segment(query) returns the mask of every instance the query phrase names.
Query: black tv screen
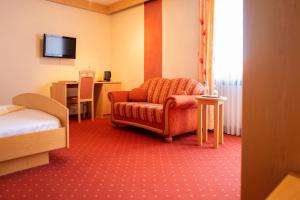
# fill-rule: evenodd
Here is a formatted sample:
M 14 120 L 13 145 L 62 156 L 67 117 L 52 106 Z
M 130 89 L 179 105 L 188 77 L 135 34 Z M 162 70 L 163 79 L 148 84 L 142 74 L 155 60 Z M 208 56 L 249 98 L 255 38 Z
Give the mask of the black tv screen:
M 64 58 L 75 59 L 76 57 L 76 38 L 68 37 L 64 36 L 52 35 L 48 34 L 44 34 L 43 51 L 43 56 L 45 57 Z

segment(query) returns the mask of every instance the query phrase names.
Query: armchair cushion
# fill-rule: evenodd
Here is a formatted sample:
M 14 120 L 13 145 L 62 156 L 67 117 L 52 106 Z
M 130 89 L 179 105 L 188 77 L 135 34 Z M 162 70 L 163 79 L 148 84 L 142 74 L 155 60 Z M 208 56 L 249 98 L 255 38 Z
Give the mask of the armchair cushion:
M 145 90 L 141 88 L 135 88 L 129 92 L 129 101 L 134 102 L 146 102 L 147 100 L 147 94 Z
M 114 113 L 117 117 L 133 119 L 140 121 L 152 122 L 157 123 L 162 123 L 163 117 L 163 105 L 144 102 L 117 102 L 116 104 L 115 102 L 113 109 L 114 109 Z
M 129 94 L 129 92 L 127 91 L 116 91 L 112 92 L 109 92 L 108 95 L 109 100 L 113 103 L 118 102 L 128 102 Z

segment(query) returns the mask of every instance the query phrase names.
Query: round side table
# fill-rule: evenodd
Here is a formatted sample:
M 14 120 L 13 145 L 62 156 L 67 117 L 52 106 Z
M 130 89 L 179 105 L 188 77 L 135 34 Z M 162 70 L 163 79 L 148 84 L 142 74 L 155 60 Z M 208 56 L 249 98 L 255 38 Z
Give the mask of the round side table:
M 214 148 L 218 148 L 219 144 L 223 144 L 224 141 L 223 136 L 223 115 L 224 111 L 223 105 L 227 98 L 222 96 L 216 96 L 200 95 L 202 96 L 197 96 L 195 97 L 198 102 L 198 119 L 197 140 L 197 144 L 201 146 L 203 142 L 207 142 L 207 106 L 211 104 L 214 108 Z

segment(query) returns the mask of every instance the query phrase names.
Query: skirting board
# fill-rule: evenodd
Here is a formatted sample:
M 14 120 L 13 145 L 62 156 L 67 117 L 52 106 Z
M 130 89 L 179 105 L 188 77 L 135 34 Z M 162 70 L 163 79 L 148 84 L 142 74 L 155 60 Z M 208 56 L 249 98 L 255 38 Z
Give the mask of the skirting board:
M 1 176 L 15 172 L 22 170 L 28 169 L 30 168 L 39 166 L 49 164 L 49 154 L 48 152 L 44 152 L 42 153 L 36 154 L 14 159 L 1 162 L 0 163 L 0 176 Z

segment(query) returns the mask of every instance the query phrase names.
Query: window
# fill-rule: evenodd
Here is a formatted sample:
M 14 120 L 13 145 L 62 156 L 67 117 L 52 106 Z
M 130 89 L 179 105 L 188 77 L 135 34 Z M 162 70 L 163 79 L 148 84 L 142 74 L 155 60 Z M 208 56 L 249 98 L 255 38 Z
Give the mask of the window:
M 213 56 L 213 75 L 215 88 L 218 90 L 219 95 L 228 97 L 228 99 L 224 105 L 224 131 L 229 134 L 236 135 L 241 135 L 242 117 L 242 84 L 243 62 L 243 0 L 215 0 L 214 27 Z
M 214 31 L 213 56 L 213 61 L 214 79 L 217 80 L 242 80 L 243 62 L 243 0 L 215 0 Z

